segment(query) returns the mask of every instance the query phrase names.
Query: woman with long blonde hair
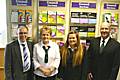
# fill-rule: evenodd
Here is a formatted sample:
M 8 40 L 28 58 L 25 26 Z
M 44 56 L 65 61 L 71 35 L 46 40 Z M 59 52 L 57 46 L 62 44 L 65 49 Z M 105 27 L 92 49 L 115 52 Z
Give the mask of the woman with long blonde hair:
M 84 64 L 85 59 L 84 61 L 85 57 L 84 59 L 85 52 L 84 48 L 82 44 L 80 44 L 80 40 L 79 33 L 75 31 L 70 31 L 67 36 L 67 38 L 66 42 L 63 47 L 62 46 L 60 53 L 61 51 L 61 64 L 59 70 L 60 71 L 59 76 L 64 80 L 86 80 L 85 77 L 85 72 L 82 71 L 84 71 L 83 69 L 85 62 Z

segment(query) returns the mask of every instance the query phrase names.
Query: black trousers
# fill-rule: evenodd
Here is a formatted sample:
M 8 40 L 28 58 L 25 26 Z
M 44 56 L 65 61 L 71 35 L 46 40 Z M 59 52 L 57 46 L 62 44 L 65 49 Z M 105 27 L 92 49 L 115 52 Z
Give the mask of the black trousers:
M 55 76 L 47 77 L 43 77 L 36 75 L 35 76 L 35 80 L 55 80 L 56 78 L 56 74 Z
M 23 73 L 24 79 L 25 80 L 34 80 L 34 75 L 32 71 L 28 71 Z

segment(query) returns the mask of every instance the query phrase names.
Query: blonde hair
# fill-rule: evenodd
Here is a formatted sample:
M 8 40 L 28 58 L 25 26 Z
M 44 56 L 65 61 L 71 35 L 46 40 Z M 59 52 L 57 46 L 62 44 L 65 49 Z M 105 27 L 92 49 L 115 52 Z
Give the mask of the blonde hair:
M 48 26 L 43 26 L 40 30 L 40 38 L 41 38 L 43 31 L 48 31 L 46 32 L 50 33 L 51 36 L 52 32 L 51 28 L 47 27 Z
M 83 57 L 84 52 L 83 51 L 83 46 L 84 45 L 80 44 L 80 38 L 78 32 L 72 31 L 70 31 L 67 36 L 67 39 L 65 45 L 61 48 L 60 53 L 61 51 L 62 65 L 65 66 L 66 66 L 66 64 L 67 60 L 66 62 L 67 58 L 68 48 L 69 44 L 68 39 L 70 34 L 76 34 L 77 42 L 75 45 L 75 50 L 74 51 L 73 58 L 72 63 L 73 61 L 73 66 L 75 66 L 81 64 Z

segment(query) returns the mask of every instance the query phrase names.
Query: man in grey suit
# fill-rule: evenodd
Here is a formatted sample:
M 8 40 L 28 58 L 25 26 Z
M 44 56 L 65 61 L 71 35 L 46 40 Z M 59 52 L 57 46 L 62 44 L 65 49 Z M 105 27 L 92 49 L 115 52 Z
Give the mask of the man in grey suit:
M 88 54 L 87 52 L 88 55 L 89 65 L 88 69 L 89 67 L 89 72 L 88 76 L 89 80 L 116 80 L 117 74 L 118 74 L 119 66 L 120 50 L 120 43 L 118 43 L 114 38 L 113 40 L 110 36 L 110 29 L 111 25 L 109 23 L 105 22 L 103 23 L 102 24 L 100 29 L 101 35 L 101 37 L 98 37 L 92 40 L 91 41 L 90 46 L 88 50 Z
M 27 40 L 28 36 L 28 28 L 26 26 L 22 25 L 23 26 L 19 26 L 17 33 L 18 35 L 18 39 L 8 44 L 7 45 L 5 51 L 5 76 L 6 80 L 33 80 L 33 66 L 32 59 L 33 53 L 32 55 L 33 49 L 33 44 L 32 42 L 28 42 Z

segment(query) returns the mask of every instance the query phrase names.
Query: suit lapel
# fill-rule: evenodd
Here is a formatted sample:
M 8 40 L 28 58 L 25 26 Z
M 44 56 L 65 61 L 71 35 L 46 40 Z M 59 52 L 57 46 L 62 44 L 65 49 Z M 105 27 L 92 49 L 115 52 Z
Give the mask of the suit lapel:
M 19 61 L 19 63 L 21 66 L 21 68 L 23 64 L 22 59 L 20 47 L 18 42 L 17 40 L 15 44 L 17 45 L 14 46 L 15 48 L 14 47 L 15 51 L 16 56 L 17 55 L 16 59 L 20 60 Z
M 96 41 L 96 47 L 97 53 L 99 51 L 100 53 L 100 39 L 102 38 L 98 37 Z
M 103 50 L 103 54 L 104 53 L 106 49 L 107 51 L 109 47 L 112 46 L 111 42 L 111 38 L 110 38 L 107 43 Z

